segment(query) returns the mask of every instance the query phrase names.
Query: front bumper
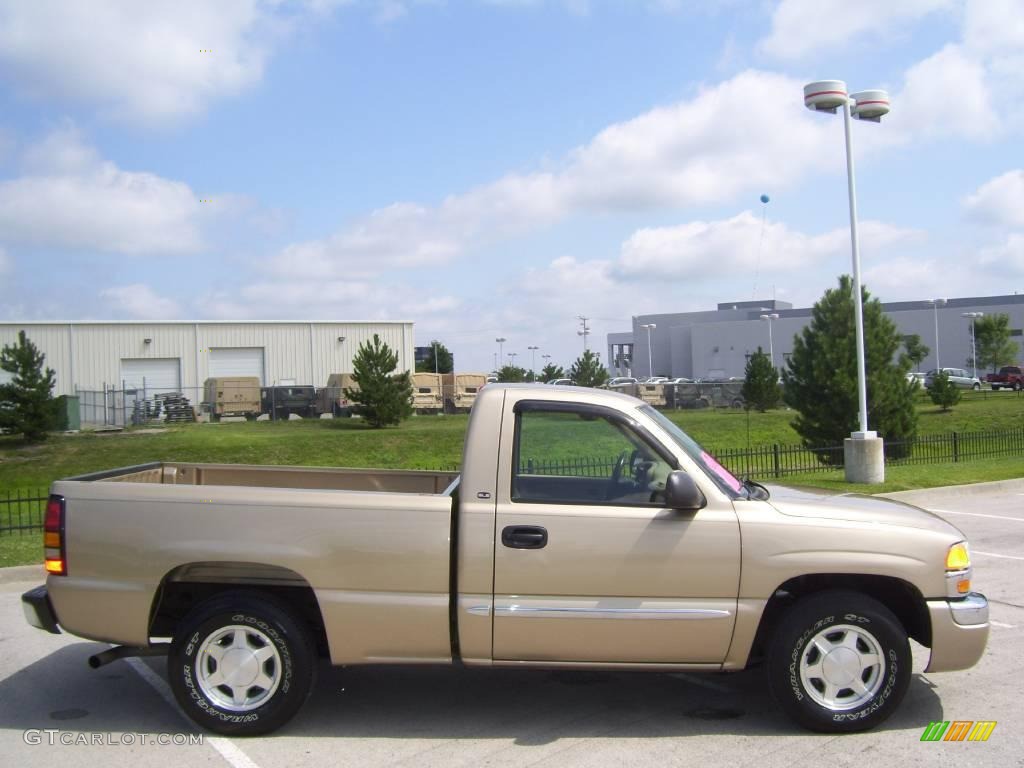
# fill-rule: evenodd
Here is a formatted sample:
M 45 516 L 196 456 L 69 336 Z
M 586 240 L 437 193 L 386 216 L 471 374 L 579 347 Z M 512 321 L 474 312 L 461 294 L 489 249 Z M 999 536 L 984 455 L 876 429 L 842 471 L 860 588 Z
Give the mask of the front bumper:
M 932 638 L 930 660 L 925 672 L 935 672 L 961 670 L 975 665 L 983 655 L 987 642 L 989 631 L 988 602 L 983 594 L 971 593 L 962 599 L 932 600 L 926 602 L 931 622 Z
M 27 592 L 22 595 L 22 606 L 26 621 L 32 626 L 56 634 L 60 633 L 55 615 L 49 599 L 46 585 L 41 585 Z

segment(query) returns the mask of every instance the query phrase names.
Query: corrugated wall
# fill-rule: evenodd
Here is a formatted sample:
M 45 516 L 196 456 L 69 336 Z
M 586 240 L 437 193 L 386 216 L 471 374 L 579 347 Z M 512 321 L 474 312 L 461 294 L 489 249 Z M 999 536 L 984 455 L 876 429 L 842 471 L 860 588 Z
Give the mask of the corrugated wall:
M 120 362 L 122 358 L 176 358 L 180 360 L 182 387 L 201 387 L 208 374 L 209 349 L 225 347 L 263 347 L 266 383 L 271 384 L 281 379 L 295 379 L 297 383 L 324 386 L 330 373 L 351 372 L 352 359 L 360 344 L 370 340 L 375 333 L 399 354 L 399 370 L 413 369 L 413 325 L 409 323 L 200 323 L 79 323 L 0 324 L 0 346 L 16 342 L 18 332 L 22 329 L 46 357 L 46 364 L 57 372 L 56 394 L 73 394 L 76 389 L 102 389 L 103 385 L 119 388 Z

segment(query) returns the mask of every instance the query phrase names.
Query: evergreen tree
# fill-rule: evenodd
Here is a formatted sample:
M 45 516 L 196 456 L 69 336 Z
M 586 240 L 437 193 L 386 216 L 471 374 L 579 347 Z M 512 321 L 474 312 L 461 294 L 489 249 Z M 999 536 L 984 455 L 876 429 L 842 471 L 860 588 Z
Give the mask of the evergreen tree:
M 928 394 L 934 404 L 941 406 L 943 411 L 948 411 L 961 400 L 961 393 L 959 388 L 954 383 L 950 381 L 947 373 L 943 371 L 933 375 L 927 387 Z
M 499 382 L 514 383 L 526 382 L 528 373 L 524 368 L 512 365 L 504 365 L 498 372 Z
M 454 369 L 453 366 L 453 354 L 442 344 L 436 340 L 430 341 L 429 353 L 424 361 L 416 365 L 416 372 L 435 373 L 452 373 Z M 436 371 L 435 368 L 435 355 L 436 357 Z
M 587 349 L 582 356 L 575 361 L 569 372 L 569 376 L 577 386 L 592 387 L 599 387 L 606 383 L 609 379 L 608 371 L 604 368 L 596 354 Z
M 548 363 L 537 376 L 539 380 L 545 383 L 560 378 L 566 378 L 564 369 L 563 368 L 552 363 Z
M 852 279 L 845 275 L 840 278 L 838 288 L 829 289 L 813 308 L 812 320 L 794 340 L 793 351 L 784 374 L 784 402 L 799 413 L 792 424 L 805 445 L 812 448 L 838 445 L 859 427 L 856 351 Z M 887 456 L 895 458 L 909 453 L 906 443 L 897 446 L 894 441 L 908 441 L 916 436 L 917 416 L 913 401 L 915 385 L 905 380 L 911 361 L 904 355 L 896 357 L 902 340 L 894 323 L 883 314 L 881 303 L 862 290 L 868 410 L 868 426 L 888 441 L 885 446 Z M 822 461 L 830 460 L 823 451 Z
M 992 367 L 992 371 L 996 372 L 1001 366 L 1013 364 L 1016 360 L 1019 350 L 1017 343 L 1010 340 L 1009 316 L 1005 314 L 995 314 L 982 317 L 975 320 L 975 339 L 978 368 Z
M 42 368 L 46 358 L 27 337 L 22 329 L 16 345 L 5 345 L 0 353 L 0 369 L 14 375 L 9 383 L 0 385 L 0 427 L 22 435 L 27 442 L 34 442 L 45 439 L 48 430 L 53 427 L 55 417 L 52 391 L 55 381 L 55 372 L 49 368 Z
M 914 334 L 904 337 L 903 341 L 907 360 L 912 364 L 915 370 L 919 370 L 920 363 L 930 354 L 930 348 L 922 343 L 921 338 L 918 334 Z
M 762 413 L 777 406 L 782 394 L 778 382 L 778 372 L 760 346 L 759 346 L 757 352 L 750 357 L 745 368 L 745 379 L 741 392 L 747 408 L 754 408 Z
M 345 388 L 345 397 L 355 403 L 354 411 L 365 419 L 369 425 L 375 428 L 396 424 L 412 415 L 412 384 L 409 372 L 394 373 L 398 363 L 398 356 L 375 333 L 371 342 L 362 343 L 353 359 L 353 379 L 357 385 L 355 389 Z

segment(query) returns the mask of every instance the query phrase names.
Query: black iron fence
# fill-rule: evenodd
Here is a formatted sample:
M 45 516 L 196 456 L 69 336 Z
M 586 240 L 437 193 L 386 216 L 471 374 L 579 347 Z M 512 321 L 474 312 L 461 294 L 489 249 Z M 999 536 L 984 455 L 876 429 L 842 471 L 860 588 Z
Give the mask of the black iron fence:
M 45 512 L 48 494 L 46 489 L 21 489 L 13 491 L 0 492 L 0 535 L 21 535 L 38 532 L 42 530 L 45 518 Z
M 921 436 L 909 441 L 885 440 L 886 466 L 956 462 L 1010 456 L 1024 456 L 1024 427 L 1012 430 L 957 432 Z M 822 472 L 844 468 L 843 446 L 828 446 L 813 448 L 797 445 L 773 444 L 742 449 L 724 449 L 711 451 L 716 458 L 733 473 L 755 477 L 783 477 L 789 475 Z

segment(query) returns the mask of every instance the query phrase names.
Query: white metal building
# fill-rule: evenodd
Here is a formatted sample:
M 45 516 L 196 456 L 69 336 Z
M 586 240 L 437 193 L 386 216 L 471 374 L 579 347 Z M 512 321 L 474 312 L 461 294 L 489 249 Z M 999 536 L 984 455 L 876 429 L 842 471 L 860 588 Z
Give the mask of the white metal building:
M 208 377 L 257 376 L 264 385 L 279 383 L 324 386 L 330 373 L 352 372 L 352 360 L 360 345 L 377 334 L 398 356 L 399 371 L 414 369 L 412 322 L 369 323 L 273 321 L 119 322 L 53 322 L 0 322 L 0 346 L 15 343 L 21 329 L 46 357 L 46 364 L 56 372 L 55 395 L 74 394 L 78 390 L 129 389 L 144 388 L 149 392 L 199 390 Z

